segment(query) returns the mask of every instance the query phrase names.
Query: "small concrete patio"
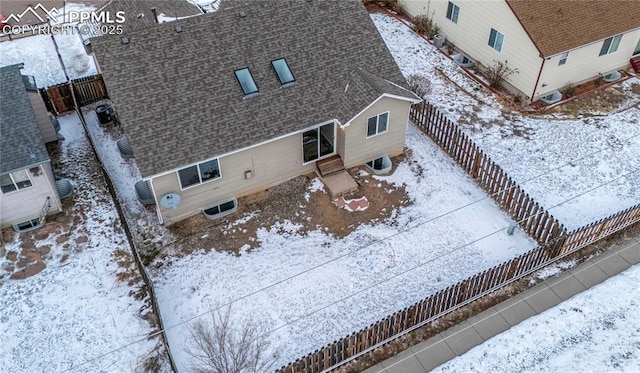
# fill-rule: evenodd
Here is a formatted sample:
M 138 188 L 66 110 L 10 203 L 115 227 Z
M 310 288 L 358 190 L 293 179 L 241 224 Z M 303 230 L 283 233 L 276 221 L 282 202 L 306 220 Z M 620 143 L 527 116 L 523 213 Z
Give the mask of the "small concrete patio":
M 332 197 L 339 197 L 354 192 L 358 190 L 358 186 L 357 184 L 347 171 L 342 171 L 337 173 L 329 175 L 324 177 L 320 176 L 321 181 L 324 183 L 329 192 Z

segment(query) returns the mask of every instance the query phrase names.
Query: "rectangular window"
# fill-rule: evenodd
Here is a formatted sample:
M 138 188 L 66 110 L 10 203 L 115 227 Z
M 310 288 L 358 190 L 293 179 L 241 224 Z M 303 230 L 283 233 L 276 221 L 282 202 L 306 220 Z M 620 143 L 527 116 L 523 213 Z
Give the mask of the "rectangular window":
M 213 159 L 196 165 L 184 168 L 178 171 L 179 181 L 180 179 L 181 188 L 184 189 L 191 186 L 200 184 L 210 180 L 214 180 L 221 177 L 218 159 Z
M 254 94 L 258 93 L 258 88 L 248 68 L 244 68 L 235 71 L 236 77 L 243 91 L 245 96 Z
M 618 47 L 622 37 L 622 35 L 619 35 L 605 39 L 603 45 L 599 54 L 599 56 L 605 55 L 617 51 Z
M 496 51 L 501 52 L 502 47 L 504 38 L 504 35 L 492 28 L 491 28 L 489 40 L 488 45 L 495 49 Z
M 639 39 L 634 50 L 633 55 L 640 54 L 640 39 Z
M 568 56 L 569 52 L 564 52 L 560 57 L 558 65 L 564 65 L 566 63 Z
M 26 170 L 21 170 L 13 172 L 0 176 L 0 188 L 3 193 L 7 193 L 22 189 L 24 189 L 32 186 L 32 183 L 28 175 Z
M 281 58 L 271 62 L 274 69 L 282 85 L 293 83 L 295 80 L 285 59 Z
M 448 19 L 455 23 L 457 23 L 459 12 L 459 7 L 451 2 L 449 2 L 448 5 L 446 17 Z
M 367 137 L 370 137 L 387 132 L 388 126 L 388 122 L 389 112 L 385 112 L 376 116 L 368 118 L 367 123 Z

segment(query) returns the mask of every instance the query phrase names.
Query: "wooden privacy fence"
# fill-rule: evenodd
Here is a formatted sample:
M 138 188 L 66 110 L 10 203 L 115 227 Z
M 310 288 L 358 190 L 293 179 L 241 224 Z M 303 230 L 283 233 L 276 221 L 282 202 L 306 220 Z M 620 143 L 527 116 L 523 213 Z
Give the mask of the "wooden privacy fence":
M 564 243 L 557 255 L 565 255 L 590 244 L 598 241 L 640 220 L 640 204 L 632 207 L 606 218 L 577 229 L 568 234 Z
M 353 360 L 358 357 L 443 316 L 455 310 L 530 274 L 576 251 L 602 239 L 630 225 L 640 221 L 640 204 L 609 217 L 575 230 L 548 243 L 537 247 L 508 261 L 477 274 L 444 289 L 359 331 L 332 343 L 279 369 L 279 373 L 314 373 L 332 370 Z
M 540 244 L 550 242 L 565 232 L 563 225 L 541 206 L 507 175 L 505 171 L 493 161 L 461 130 L 434 107 L 428 103 L 424 102 L 411 107 L 410 116 L 417 126 L 424 132 L 449 155 L 492 197 L 494 201 L 518 223 L 523 230 Z
M 528 275 L 572 253 L 640 221 L 640 204 L 568 233 L 559 222 L 544 210 L 493 162 L 465 135 L 431 106 L 425 103 L 414 106 L 411 112 L 412 119 L 468 172 L 492 197 L 506 211 L 520 223 L 521 227 L 539 241 L 539 246 L 508 261 L 477 274 L 437 292 L 414 304 L 358 331 L 331 343 L 279 369 L 279 373 L 314 373 L 333 370 L 353 360 L 358 357 L 480 298 Z
M 48 104 L 45 99 L 45 104 L 48 108 L 52 107 L 54 110 L 54 114 L 61 115 L 73 111 L 75 108 L 75 106 L 71 90 L 69 83 L 63 83 L 58 85 L 50 86 L 45 91 L 47 96 L 42 96 L 48 98 Z
M 76 108 L 73 97 L 73 94 L 80 106 L 84 106 L 108 98 L 106 87 L 102 76 L 99 74 L 97 75 L 71 80 L 70 82 L 60 84 L 46 88 L 43 98 L 48 109 L 59 115 L 75 110 Z
M 72 80 L 72 84 L 76 98 L 80 106 L 83 106 L 108 98 L 108 97 L 102 74 Z

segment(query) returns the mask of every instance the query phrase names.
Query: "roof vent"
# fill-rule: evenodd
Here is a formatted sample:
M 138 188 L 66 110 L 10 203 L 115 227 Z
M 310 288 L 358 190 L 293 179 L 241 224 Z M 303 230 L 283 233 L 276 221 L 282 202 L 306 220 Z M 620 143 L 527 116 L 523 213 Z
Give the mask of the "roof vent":
M 158 20 L 157 11 L 155 7 L 152 7 L 150 8 L 154 19 L 155 23 L 159 23 Z
M 122 37 L 121 39 L 121 43 L 124 45 L 126 45 L 130 43 L 130 41 L 128 37 Z
M 140 19 L 144 17 L 144 13 L 139 13 L 136 15 L 136 19 Z
M 177 33 L 181 33 L 183 30 L 182 26 L 178 25 L 175 26 L 175 30 Z
M 244 18 L 246 17 L 246 13 L 244 11 L 240 11 L 239 14 L 240 18 Z

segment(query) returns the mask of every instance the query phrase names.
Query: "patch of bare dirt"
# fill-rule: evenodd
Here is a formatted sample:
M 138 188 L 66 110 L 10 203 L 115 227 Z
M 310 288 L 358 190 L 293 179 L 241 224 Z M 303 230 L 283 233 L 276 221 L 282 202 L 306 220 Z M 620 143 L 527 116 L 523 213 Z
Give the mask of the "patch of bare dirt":
M 608 113 L 617 111 L 628 98 L 619 86 L 613 86 L 602 89 L 595 87 L 590 87 L 590 89 L 597 89 L 594 91 L 567 103 L 559 106 L 552 111 L 554 112 L 569 115 L 576 117 L 579 115 L 587 115 L 595 113 Z M 634 84 L 632 88 L 640 92 L 640 86 Z M 577 90 L 575 96 L 580 94 Z
M 316 174 L 310 174 L 298 177 L 264 191 L 239 199 L 237 212 L 224 218 L 210 220 L 200 214 L 175 224 L 168 228 L 176 239 L 175 246 L 182 248 L 175 255 L 182 256 L 201 249 L 208 250 L 227 251 L 238 255 L 243 248 L 249 250 L 258 246 L 257 231 L 262 228 L 269 229 L 277 223 L 287 220 L 302 227 L 299 231 L 302 235 L 311 230 L 320 230 L 339 238 L 346 236 L 362 224 L 372 224 L 383 221 L 391 217 L 394 210 L 410 203 L 404 187 L 398 187 L 376 179 L 368 168 L 361 166 L 348 170 L 359 186 L 358 191 L 344 197 L 348 199 L 355 199 L 365 196 L 370 206 L 364 211 L 349 211 L 337 207 L 328 193 L 321 190 L 309 193 L 309 187 Z M 404 155 L 392 159 L 394 165 L 404 161 Z M 308 194 L 309 199 L 304 198 Z

